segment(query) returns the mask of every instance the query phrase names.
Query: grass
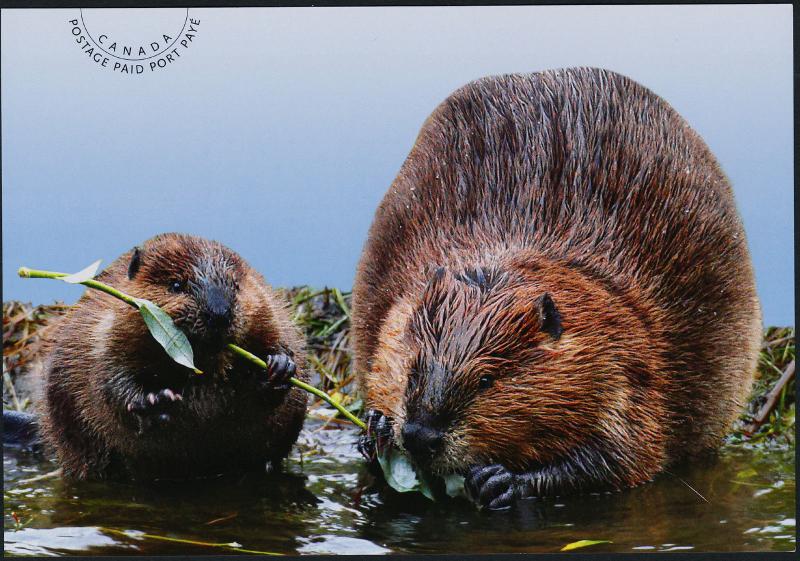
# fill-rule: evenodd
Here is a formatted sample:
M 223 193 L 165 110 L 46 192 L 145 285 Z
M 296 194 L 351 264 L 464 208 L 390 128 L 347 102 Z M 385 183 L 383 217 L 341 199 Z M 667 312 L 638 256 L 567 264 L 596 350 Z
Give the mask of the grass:
M 779 382 L 788 368 L 794 369 L 795 353 L 795 328 L 783 328 L 771 327 L 766 330 L 763 344 L 760 352 L 755 382 L 744 413 L 735 424 L 729 439 L 730 443 L 794 444 L 795 432 L 795 412 L 796 376 L 786 377 L 788 382 L 779 386 Z M 767 404 L 769 393 L 774 389 L 778 390 L 773 408 Z M 760 414 L 764 416 L 763 422 L 754 422 Z
M 357 395 L 350 340 L 350 322 L 351 294 L 335 288 L 331 289 L 315 290 L 308 287 L 296 287 L 282 291 L 291 303 L 293 321 L 303 330 L 306 337 L 309 363 L 313 370 L 312 379 L 316 385 L 351 411 L 357 414 L 361 410 L 363 402 Z M 317 400 L 311 403 L 310 409 L 313 414 L 317 407 L 325 404 Z
M 294 321 L 305 333 L 313 384 L 328 393 L 352 412 L 360 412 L 363 403 L 357 392 L 353 367 L 350 334 L 351 294 L 334 288 L 318 290 L 306 286 L 280 290 L 290 303 Z M 733 428 L 728 441 L 734 443 L 794 445 L 795 399 L 795 377 L 784 376 L 788 381 L 780 390 L 767 408 L 768 396 L 795 359 L 795 329 L 770 327 L 766 330 L 753 389 L 744 412 Z M 21 383 L 41 350 L 41 343 L 58 318 L 70 308 L 66 305 L 38 306 L 16 302 L 3 302 L 3 369 L 4 379 L 3 408 L 26 409 L 30 403 L 25 384 Z M 345 421 L 336 418 L 324 402 L 313 400 L 308 414 L 321 417 L 335 425 Z M 763 422 L 753 422 L 760 413 L 765 413 Z
M 3 409 L 26 410 L 31 403 L 26 390 L 20 391 L 25 374 L 29 371 L 31 364 L 40 353 L 42 342 L 57 319 L 68 310 L 69 306 L 60 303 L 34 306 L 13 301 L 3 303 Z

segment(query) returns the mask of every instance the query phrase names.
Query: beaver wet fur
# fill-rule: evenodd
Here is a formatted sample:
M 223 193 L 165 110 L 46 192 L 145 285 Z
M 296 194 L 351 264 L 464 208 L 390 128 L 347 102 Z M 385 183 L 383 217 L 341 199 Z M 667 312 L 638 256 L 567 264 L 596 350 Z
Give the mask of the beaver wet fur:
M 377 210 L 358 268 L 352 299 L 356 366 L 369 408 L 370 431 L 384 432 L 406 448 L 420 467 L 435 473 L 463 473 L 469 496 L 490 509 L 508 506 L 518 498 L 631 487 L 650 479 L 675 461 L 715 449 L 736 417 L 751 385 L 761 337 L 761 315 L 746 238 L 728 181 L 706 144 L 664 100 L 627 77 L 601 69 L 581 68 L 483 78 L 462 87 L 445 100 L 426 121 L 409 156 Z
M 306 393 L 288 384 L 288 376 L 306 377 L 302 336 L 291 323 L 286 304 L 240 256 L 217 242 L 183 234 L 162 234 L 121 256 L 96 278 L 134 297 L 149 299 L 163 308 L 190 339 L 200 375 L 172 360 L 150 334 L 137 310 L 103 292 L 88 290 L 55 329 L 45 361 L 42 434 L 46 443 L 54 450 L 67 475 L 80 479 L 114 477 L 141 479 L 194 477 L 241 470 L 264 470 L 270 461 L 275 468 L 290 450 L 302 427 L 306 406 Z M 274 355 L 270 374 L 224 349 L 230 341 L 263 358 Z

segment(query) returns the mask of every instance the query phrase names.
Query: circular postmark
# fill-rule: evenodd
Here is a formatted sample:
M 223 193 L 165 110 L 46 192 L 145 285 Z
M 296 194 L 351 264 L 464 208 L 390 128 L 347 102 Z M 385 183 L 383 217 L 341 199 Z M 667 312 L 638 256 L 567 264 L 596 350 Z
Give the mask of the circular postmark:
M 180 38 L 188 22 L 189 12 L 188 8 L 164 8 L 158 10 L 157 17 L 153 17 L 153 10 L 126 10 L 125 14 L 115 14 L 113 9 L 80 9 L 81 21 L 88 37 L 100 50 L 113 57 L 128 61 L 140 61 L 155 57 L 169 50 Z
M 100 66 L 120 73 L 140 74 L 165 68 L 176 62 L 191 45 L 197 36 L 200 20 L 190 14 L 190 8 L 124 9 L 107 8 L 93 9 L 82 8 L 69 22 L 72 36 L 85 54 Z

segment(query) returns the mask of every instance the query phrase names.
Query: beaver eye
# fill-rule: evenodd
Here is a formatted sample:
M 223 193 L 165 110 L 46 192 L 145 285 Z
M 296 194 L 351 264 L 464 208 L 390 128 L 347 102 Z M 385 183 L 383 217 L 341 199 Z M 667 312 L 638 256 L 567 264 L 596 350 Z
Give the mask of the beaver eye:
M 492 386 L 494 381 L 494 377 L 490 375 L 482 375 L 479 380 L 479 384 L 478 384 L 480 389 L 486 389 Z
M 182 281 L 178 280 L 172 280 L 169 285 L 169 289 L 170 291 L 175 293 L 180 292 L 183 290 L 184 284 Z

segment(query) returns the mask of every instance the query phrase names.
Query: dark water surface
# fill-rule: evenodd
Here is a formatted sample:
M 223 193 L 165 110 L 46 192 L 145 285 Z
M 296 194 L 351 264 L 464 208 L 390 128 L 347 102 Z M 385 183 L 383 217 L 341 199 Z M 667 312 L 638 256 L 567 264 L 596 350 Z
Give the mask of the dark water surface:
M 626 492 L 525 502 L 514 510 L 481 513 L 463 499 L 434 503 L 422 497 L 370 490 L 358 492 L 364 477 L 362 463 L 354 445 L 357 434 L 353 429 L 324 428 L 322 422 L 309 420 L 298 446 L 287 461 L 286 474 L 225 479 L 180 484 L 164 482 L 146 487 L 115 483 L 76 483 L 57 478 L 24 481 L 56 469 L 51 461 L 8 448 L 4 452 L 4 553 L 21 555 L 106 554 L 226 554 L 238 550 L 292 554 L 333 554 L 554 552 L 577 540 L 610 540 L 578 551 L 789 551 L 795 549 L 795 481 L 793 448 L 775 450 L 749 449 L 740 445 L 725 447 L 718 460 L 674 470 L 654 482 Z M 202 545 L 169 540 L 194 540 L 218 545 Z

